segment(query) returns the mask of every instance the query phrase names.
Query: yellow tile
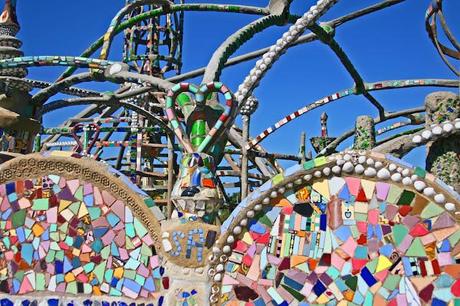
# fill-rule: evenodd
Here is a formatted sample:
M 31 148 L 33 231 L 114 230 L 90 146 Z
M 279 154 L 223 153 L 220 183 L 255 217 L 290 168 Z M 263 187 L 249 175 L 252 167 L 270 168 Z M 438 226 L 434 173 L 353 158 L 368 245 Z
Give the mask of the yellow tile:
M 322 195 L 327 198 L 328 201 L 330 198 L 330 194 L 328 180 L 326 179 L 322 180 L 322 181 L 314 183 L 312 187 L 315 190 Z
M 114 276 L 116 278 L 121 279 L 123 276 L 123 272 L 124 272 L 122 267 L 117 267 L 119 268 L 115 268 L 114 273 L 113 277 Z
M 42 233 L 43 235 L 44 230 L 42 226 L 37 223 L 32 227 L 32 230 L 35 236 L 37 237 L 41 236 Z
M 253 244 L 253 240 L 250 234 L 248 233 L 250 232 L 246 232 L 243 236 L 242 241 L 249 245 L 252 245 Z
M 67 273 L 65 276 L 65 280 L 67 283 L 71 282 L 75 280 L 75 277 L 73 273 Z

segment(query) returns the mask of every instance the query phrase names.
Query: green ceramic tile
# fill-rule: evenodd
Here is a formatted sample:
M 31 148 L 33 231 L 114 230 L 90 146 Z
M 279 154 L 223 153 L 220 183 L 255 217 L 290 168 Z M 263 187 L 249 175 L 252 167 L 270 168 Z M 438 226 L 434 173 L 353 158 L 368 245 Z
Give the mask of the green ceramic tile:
M 32 206 L 32 210 L 48 210 L 49 208 L 49 200 L 48 198 L 44 198 L 42 199 L 34 199 L 33 202 Z
M 272 178 L 272 186 L 276 185 L 283 181 L 284 179 L 284 177 L 282 173 L 280 173 L 276 175 Z
M 303 165 L 304 169 L 306 170 L 313 169 L 315 166 L 314 160 L 312 160 L 305 162 Z
M 323 156 L 321 157 L 319 157 L 314 159 L 314 163 L 315 167 L 318 167 L 323 165 L 327 163 L 328 161 L 327 162 L 327 157 Z
M 416 167 L 414 171 L 414 174 L 421 178 L 425 178 L 426 174 L 426 172 L 423 168 L 417 167 Z
M 395 241 L 395 245 L 398 246 L 399 246 L 402 241 L 408 233 L 408 231 L 407 227 L 401 224 L 396 224 L 393 228 L 392 233 L 393 231 L 393 236 Z
M 391 291 L 392 291 L 398 286 L 400 282 L 401 276 L 392 274 L 389 274 L 385 280 L 384 284 L 383 285 L 385 288 Z
M 421 238 L 415 237 L 405 254 L 407 256 L 422 257 L 426 256 L 425 248 L 424 247 L 420 239 Z
M 430 202 L 423 210 L 420 215 L 423 219 L 426 219 L 434 217 L 440 215 L 445 210 L 438 205 L 432 202 Z
M 23 226 L 25 223 L 25 219 L 27 211 L 25 209 L 21 210 L 20 210 L 12 214 L 12 223 L 14 228 L 17 228 Z
M 397 205 L 410 205 L 414 199 L 415 197 L 415 193 L 407 190 L 404 190 L 401 195 L 398 201 Z

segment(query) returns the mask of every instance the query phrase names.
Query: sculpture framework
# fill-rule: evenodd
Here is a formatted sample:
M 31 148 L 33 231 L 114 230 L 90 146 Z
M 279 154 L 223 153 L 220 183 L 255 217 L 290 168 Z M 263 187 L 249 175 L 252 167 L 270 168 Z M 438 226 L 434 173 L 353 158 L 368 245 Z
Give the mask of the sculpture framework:
M 0 23 L 0 126 L 1 130 L 0 203 L 0 300 L 2 305 L 280 305 L 340 304 L 447 305 L 460 301 L 459 216 L 460 192 L 460 97 L 452 92 L 434 92 L 427 97 L 424 106 L 389 113 L 373 95 L 372 91 L 424 86 L 458 88 L 460 47 L 443 14 L 442 0 L 433 1 L 426 13 L 426 33 L 445 63 L 456 77 L 452 79 L 391 80 L 367 83 L 334 37 L 336 29 L 347 22 L 399 4 L 404 0 L 387 0 L 330 21 L 319 21 L 338 1 L 320 0 L 301 16 L 290 14 L 290 1 L 271 0 L 266 7 L 238 5 L 184 3 L 167 0 L 128 0 L 111 22 L 105 34 L 80 56 L 24 56 L 17 35 L 20 28 L 16 12 L 16 0 L 6 0 Z M 296 110 L 253 138 L 250 134 L 250 122 L 260 103 L 253 93 L 264 76 L 289 47 L 318 40 L 332 49 L 354 81 L 354 85 Z M 266 152 L 260 143 L 286 124 L 313 110 L 350 95 L 363 95 L 378 111 L 379 117 L 359 116 L 354 129 L 334 138 L 328 134 L 326 112 L 321 115 L 321 136 L 310 138 L 316 155 L 306 152 L 306 136 L 302 133 L 298 155 Z M 184 14 L 188 11 L 212 11 L 261 16 L 231 35 L 216 49 L 205 68 L 182 73 Z M 231 57 L 244 43 L 270 26 L 292 24 L 273 46 L 243 55 Z M 257 58 L 256 64 L 236 90 L 227 87 L 220 78 L 223 68 Z M 42 127 L 42 115 L 74 105 L 88 105 L 84 110 L 55 127 Z M 64 66 L 69 68 L 52 83 L 27 79 L 28 66 Z M 427 145 L 427 168 L 415 167 L 401 159 L 414 148 Z M 77 84 L 96 81 L 120 84 L 119 90 L 104 93 L 79 88 Z M 108 60 L 115 35 L 125 36 L 122 60 Z M 344 152 L 335 152 L 340 144 L 353 135 L 353 148 Z M 377 130 L 376 125 L 398 118 L 403 120 Z M 202 75 L 202 84 L 193 85 L 186 80 Z M 57 93 L 64 93 L 74 98 L 53 101 Z M 295 166 L 285 169 L 278 163 L 289 159 Z M 408 125 L 416 128 L 398 134 L 393 131 Z M 392 131 L 391 136 L 377 142 L 376 137 Z M 439 40 L 439 25 L 445 34 L 446 41 Z M 235 124 L 236 117 L 241 116 L 242 128 Z M 77 68 L 87 68 L 87 72 L 75 73 Z M 228 177 L 237 178 L 237 183 L 229 183 Z M 232 196 L 228 192 L 236 188 L 240 191 Z

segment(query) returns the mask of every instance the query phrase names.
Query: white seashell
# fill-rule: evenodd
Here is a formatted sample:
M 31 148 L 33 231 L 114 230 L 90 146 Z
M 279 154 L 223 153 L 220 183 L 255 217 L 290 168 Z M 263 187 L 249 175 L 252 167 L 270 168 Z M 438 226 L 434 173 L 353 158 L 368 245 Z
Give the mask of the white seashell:
M 347 162 L 343 165 L 342 170 L 348 173 L 351 173 L 354 169 L 354 167 L 352 163 L 348 161 L 349 162 Z
M 377 173 L 377 172 L 374 168 L 370 167 L 368 168 L 364 171 L 364 174 L 369 177 L 374 177 Z
M 337 166 L 333 166 L 335 167 L 332 167 L 332 172 L 335 174 L 340 174 L 341 172 L 341 167 Z
M 432 134 L 430 130 L 424 130 L 421 135 L 424 139 L 429 140 L 432 136 Z
M 402 181 L 403 184 L 407 186 L 407 185 L 411 185 L 412 184 L 412 180 L 408 177 L 404 177 Z
M 460 129 L 460 120 L 458 119 L 456 119 L 455 121 L 455 125 L 454 123 L 456 129 Z
M 421 191 L 425 189 L 426 185 L 425 182 L 421 181 L 415 181 L 414 183 L 414 187 L 417 191 Z
M 363 166 L 364 165 L 359 164 L 355 167 L 355 171 L 357 174 L 361 174 L 364 173 L 364 169 L 365 170 Z
M 222 279 L 222 274 L 220 273 L 216 274 L 215 273 L 213 280 L 216 282 L 220 282 Z
M 423 194 L 427 196 L 433 196 L 435 193 L 434 189 L 432 187 L 428 187 L 423 190 Z
M 377 173 L 377 177 L 380 179 L 385 179 L 383 180 L 390 178 L 390 171 L 388 169 L 384 168 L 380 169 Z
M 415 143 L 420 143 L 422 142 L 422 138 L 421 135 L 416 135 L 412 138 L 412 142 Z
M 441 204 L 445 203 L 446 199 L 444 195 L 442 194 L 436 194 L 434 197 L 435 202 L 439 204 Z
M 443 128 L 440 126 L 438 125 L 432 128 L 432 133 L 435 135 L 441 135 L 443 131 Z
M 443 129 L 446 133 L 450 133 L 454 128 L 454 127 L 451 123 L 447 123 L 443 125 Z
M 401 181 L 402 177 L 400 173 L 393 173 L 395 174 L 391 175 L 391 180 L 395 182 L 397 182 Z

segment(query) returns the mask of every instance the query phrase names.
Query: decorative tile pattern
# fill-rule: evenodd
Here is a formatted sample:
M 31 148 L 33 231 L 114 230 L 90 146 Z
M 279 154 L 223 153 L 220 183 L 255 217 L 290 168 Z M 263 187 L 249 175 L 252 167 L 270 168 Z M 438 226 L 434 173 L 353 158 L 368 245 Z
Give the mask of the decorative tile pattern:
M 0 291 L 12 295 L 21 295 L 43 291 L 54 294 L 66 294 L 75 295 L 85 294 L 94 296 L 103 295 L 130 299 L 144 298 L 153 300 L 158 298 L 158 292 L 169 287 L 169 278 L 164 275 L 164 269 L 156 252 L 153 240 L 146 228 L 123 201 L 87 182 L 76 179 L 69 180 L 57 175 L 49 175 L 30 180 L 20 180 L 0 185 L 0 225 L 1 233 L 0 244 L 2 251 L 0 255 Z
M 190 220 L 185 218 L 180 218 L 178 223 L 171 225 L 165 225 L 162 229 L 162 242 L 163 250 L 168 257 L 168 261 L 185 268 L 196 268 L 205 266 L 208 263 L 206 259 L 217 238 L 219 237 L 219 230 L 218 226 L 212 225 Z
M 153 301 L 145 302 L 137 302 L 139 303 L 132 302 L 128 303 L 122 300 L 114 298 L 98 298 L 93 296 L 89 299 L 82 298 L 78 298 L 73 299 L 67 295 L 67 297 L 55 296 L 47 298 L 39 298 L 41 299 L 22 297 L 14 297 L 9 296 L 5 297 L 0 297 L 0 305 L 5 306 L 59 306 L 63 305 L 70 306 L 135 306 L 160 306 L 165 305 L 164 298 L 160 297 L 158 301 L 152 302 Z
M 334 177 L 291 189 L 272 201 L 273 206 L 267 206 L 251 220 L 235 242 L 222 280 L 221 299 L 224 305 L 239 305 L 245 301 L 249 305 L 307 305 L 314 304 L 331 305 L 351 303 L 359 305 L 418 305 L 428 303 L 435 305 L 446 305 L 460 297 L 460 261 L 457 257 L 460 237 L 459 226 L 450 214 L 441 207 L 414 191 L 389 182 L 380 182 L 347 176 L 343 178 Z
M 311 111 L 312 110 L 330 103 L 342 98 L 352 95 L 357 93 L 357 89 L 353 87 L 335 93 L 313 102 L 305 106 L 286 116 L 265 130 L 248 142 L 247 149 L 250 149 L 254 147 L 266 138 L 288 123 Z M 422 86 L 430 86 L 440 84 L 440 81 L 435 79 L 413 79 L 411 80 L 399 80 L 385 81 L 365 84 L 366 91 L 371 91 L 394 88 L 398 88 Z
M 179 306 L 198 306 L 197 297 L 198 292 L 194 289 L 189 292 L 187 291 L 183 291 L 179 293 L 176 297 L 176 305 Z
M 93 68 L 104 69 L 114 63 L 106 60 L 102 60 L 95 58 L 76 57 L 70 56 L 25 56 L 23 57 L 17 57 L 10 59 L 4 59 L 0 60 L 0 69 L 7 69 L 22 67 L 45 66 L 71 66 Z

